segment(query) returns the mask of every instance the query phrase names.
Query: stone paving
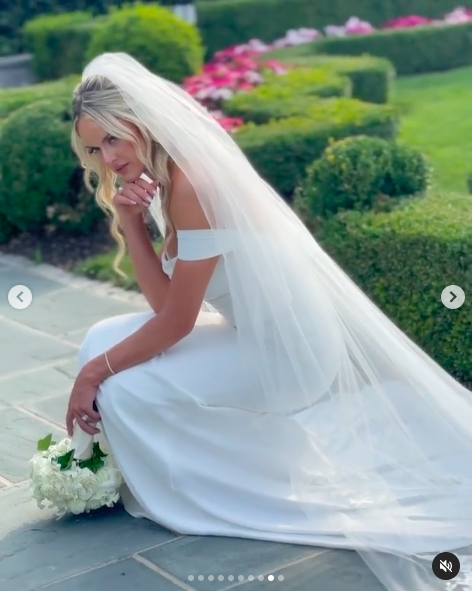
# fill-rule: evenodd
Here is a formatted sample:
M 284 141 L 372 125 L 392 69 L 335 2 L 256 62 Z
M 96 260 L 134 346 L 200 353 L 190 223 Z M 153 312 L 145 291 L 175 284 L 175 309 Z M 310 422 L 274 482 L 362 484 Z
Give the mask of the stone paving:
M 371 574 L 359 556 L 353 552 L 217 537 L 181 536 L 146 520 L 131 518 L 120 506 L 80 517 L 67 517 L 57 520 L 50 510 L 40 510 L 30 496 L 28 489 L 29 460 L 35 451 L 37 440 L 51 431 L 57 437 L 65 434 L 64 419 L 67 400 L 76 371 L 76 358 L 79 345 L 89 326 L 104 317 L 146 309 L 141 295 L 76 277 L 44 265 L 36 265 L 18 257 L 0 256 L 0 591 L 33 591 L 45 589 L 52 591 L 221 591 L 238 587 L 244 591 L 383 591 L 383 587 Z M 7 294 L 14 285 L 26 285 L 34 295 L 31 305 L 22 311 L 9 306 Z

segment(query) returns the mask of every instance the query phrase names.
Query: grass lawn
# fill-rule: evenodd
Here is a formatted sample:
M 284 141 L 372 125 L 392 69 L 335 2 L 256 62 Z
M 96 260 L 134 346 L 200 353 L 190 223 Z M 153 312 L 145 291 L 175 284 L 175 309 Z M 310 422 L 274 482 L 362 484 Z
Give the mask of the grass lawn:
M 113 264 L 116 253 L 116 249 L 108 253 L 96 255 L 88 258 L 76 265 L 74 271 L 89 278 L 101 281 L 107 281 L 126 289 L 138 289 L 133 268 L 131 262 L 130 257 L 126 254 L 120 265 L 120 270 L 128 277 L 124 278 L 117 274 L 113 268 Z M 161 245 L 161 240 L 155 242 L 155 250 L 157 251 Z
M 394 101 L 405 108 L 402 121 L 399 139 L 405 143 L 419 148 L 430 158 L 435 170 L 434 181 L 437 189 L 441 190 L 463 192 L 467 191 L 467 177 L 472 174 L 472 113 L 471 109 L 472 95 L 472 68 L 468 67 L 442 73 L 400 78 L 395 81 Z
M 132 265 L 129 256 L 126 254 L 120 265 L 120 269 L 128 276 L 125 278 L 117 275 L 113 268 L 113 261 L 117 252 L 113 251 L 105 254 L 94 255 L 80 263 L 75 267 L 74 271 L 89 278 L 101 281 L 108 281 L 126 289 L 132 289 L 137 287 Z

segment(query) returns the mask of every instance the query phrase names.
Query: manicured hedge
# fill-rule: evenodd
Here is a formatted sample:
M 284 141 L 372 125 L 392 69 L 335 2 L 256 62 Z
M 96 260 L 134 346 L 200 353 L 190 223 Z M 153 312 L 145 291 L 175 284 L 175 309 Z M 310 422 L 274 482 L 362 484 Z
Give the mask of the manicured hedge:
M 447 70 L 472 64 L 472 22 L 458 25 L 442 25 L 418 27 L 408 29 L 384 31 L 367 35 L 359 35 L 340 38 L 325 38 L 308 45 L 313 53 L 339 55 L 358 55 L 369 54 L 385 58 L 391 61 L 399 75 L 407 75 Z
M 124 52 L 131 55 L 152 71 L 176 83 L 181 83 L 185 77 L 196 74 L 202 67 L 204 53 L 199 33 L 196 27 L 176 16 L 167 8 L 150 5 L 137 4 L 115 11 L 109 15 L 104 24 L 95 30 L 86 53 L 87 61 L 104 52 Z
M 402 198 L 408 195 L 423 195 L 430 188 L 432 174 L 432 168 L 424 154 L 417 149 L 393 141 L 371 136 L 353 136 L 331 143 L 320 158 L 307 168 L 307 175 L 295 192 L 293 200 L 295 209 L 312 224 L 322 218 L 328 217 L 341 211 L 355 209 L 359 211 L 365 211 L 377 208 L 384 210 L 396 206 L 398 198 Z
M 81 73 L 86 61 L 86 52 L 93 34 L 106 21 L 106 17 L 98 17 L 92 18 L 92 14 L 85 12 L 75 12 L 56 15 L 42 16 L 27 22 L 24 28 L 24 34 L 26 49 L 33 54 L 32 69 L 38 81 L 45 81 L 58 79 L 68 75 Z
M 45 82 L 29 86 L 12 88 L 0 89 L 0 121 L 16 110 L 24 106 L 46 98 L 63 97 L 68 97 L 71 101 L 73 88 L 80 80 L 80 76 L 71 76 L 52 82 Z
M 296 68 L 283 75 L 278 75 L 266 77 L 264 83 L 249 92 L 242 92 L 224 103 L 224 110 L 226 114 L 259 124 L 266 123 L 272 119 L 278 119 L 304 113 L 316 99 L 332 97 L 349 97 L 353 88 L 347 76 L 343 78 L 329 71 L 319 68 Z
M 264 56 L 268 59 L 273 58 L 292 66 L 329 69 L 340 76 L 346 76 L 351 80 L 352 88 L 352 97 L 361 100 L 380 104 L 388 102 L 391 96 L 395 74 L 395 69 L 389 60 L 382 58 L 370 56 L 333 56 L 313 55 L 312 44 L 303 44 L 303 45 L 277 50 Z
M 470 321 L 472 314 L 471 300 L 467 298 L 461 308 L 454 310 L 447 309 L 441 302 L 441 292 L 450 284 L 461 286 L 467 294 L 472 285 L 471 271 L 472 267 L 472 210 L 469 196 L 438 194 L 419 199 L 406 199 L 393 211 L 382 213 L 348 211 L 328 220 L 315 236 L 319 243 L 350 276 L 357 285 L 412 339 L 446 370 L 465 382 L 472 382 L 472 350 L 470 345 L 472 336 Z
M 284 35 L 288 29 L 303 27 L 313 27 L 319 30 L 328 25 L 341 25 L 354 14 L 376 26 L 380 25 L 390 19 L 395 17 L 412 14 L 418 14 L 438 18 L 455 7 L 455 3 L 450 0 L 358 0 L 353 4 L 351 0 L 267 0 L 202 0 L 197 4 L 198 14 L 198 24 L 203 36 L 204 42 L 210 53 L 232 44 L 245 43 L 248 39 L 257 38 L 269 42 Z M 464 0 L 461 4 L 472 9 L 472 0 Z
M 71 233 L 89 232 L 102 216 L 101 210 L 96 206 L 94 196 L 87 191 L 83 184 L 83 170 L 71 148 L 70 139 L 72 127 L 71 103 L 70 98 L 56 97 L 32 103 L 13 112 L 3 123 L 0 135 L 0 152 L 2 156 L 0 163 L 0 217 L 8 222 L 15 230 L 31 232 L 41 232 L 47 228 L 51 229 L 58 228 Z
M 259 173 L 285 197 L 290 198 L 296 186 L 305 175 L 306 169 L 315 159 L 320 157 L 331 139 L 339 139 L 353 135 L 370 135 L 391 139 L 395 138 L 398 128 L 398 117 L 396 112 L 390 105 L 375 105 L 348 98 L 334 98 L 322 100 L 314 99 L 311 105 L 303 104 L 296 98 L 291 106 L 293 115 L 300 106 L 299 115 L 280 119 L 263 125 L 248 124 L 238 129 L 234 135 L 235 139 Z
M 30 0 L 26 1 L 14 0 L 2 0 L 0 11 L 0 55 L 9 55 L 22 52 L 26 50 L 22 33 L 24 23 L 38 16 L 61 14 L 68 12 L 81 11 L 85 9 L 95 15 L 105 14 L 113 6 L 122 3 L 117 0 Z

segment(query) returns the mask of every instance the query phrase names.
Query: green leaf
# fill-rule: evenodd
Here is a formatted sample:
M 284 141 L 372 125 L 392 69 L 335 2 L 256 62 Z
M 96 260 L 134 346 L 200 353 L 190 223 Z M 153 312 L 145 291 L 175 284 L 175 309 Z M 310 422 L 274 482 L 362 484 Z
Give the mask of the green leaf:
M 79 467 L 82 469 L 88 468 L 90 470 L 94 473 L 98 472 L 99 469 L 104 466 L 104 462 L 102 458 L 100 457 L 92 456 L 90 459 L 84 460 L 78 462 Z
M 74 457 L 74 449 L 72 449 L 64 455 L 57 458 L 57 462 L 61 467 L 61 471 L 69 469 L 71 467 Z
M 92 457 L 103 458 L 107 456 L 107 454 L 102 451 L 100 447 L 99 442 L 94 442 L 93 445 L 93 453 Z
M 53 442 L 52 441 L 52 432 L 45 437 L 44 438 L 39 440 L 37 444 L 37 450 L 42 452 L 43 451 L 47 451 L 50 446 Z

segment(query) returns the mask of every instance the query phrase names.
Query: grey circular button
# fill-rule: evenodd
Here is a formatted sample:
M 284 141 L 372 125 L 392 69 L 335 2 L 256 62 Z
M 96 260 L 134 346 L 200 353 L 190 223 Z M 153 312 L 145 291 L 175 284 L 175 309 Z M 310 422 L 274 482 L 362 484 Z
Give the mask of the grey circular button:
M 8 300 L 11 306 L 16 309 L 24 309 L 28 307 L 31 303 L 33 298 L 32 293 L 29 288 L 23 285 L 17 285 L 10 289 L 8 296 Z
M 456 309 L 460 308 L 463 304 L 465 300 L 465 294 L 462 288 L 458 286 L 454 285 L 449 285 L 442 291 L 441 296 L 441 300 L 444 305 L 449 309 Z

